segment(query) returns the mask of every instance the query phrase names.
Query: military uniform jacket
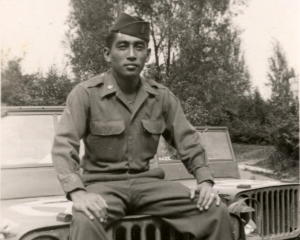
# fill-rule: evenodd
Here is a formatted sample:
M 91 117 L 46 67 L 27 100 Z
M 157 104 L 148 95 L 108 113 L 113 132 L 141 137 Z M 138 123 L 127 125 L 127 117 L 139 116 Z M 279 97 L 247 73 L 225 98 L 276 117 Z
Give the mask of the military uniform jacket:
M 186 119 L 178 100 L 168 89 L 152 80 L 141 79 L 139 88 L 133 107 L 129 106 L 125 97 L 112 74 L 112 69 L 76 86 L 68 96 L 67 103 L 56 131 L 52 153 L 53 164 L 66 194 L 76 189 L 85 189 L 84 176 L 97 175 L 101 176 L 122 174 L 127 172 L 134 173 L 141 173 L 149 170 L 149 161 L 156 155 L 159 139 L 161 135 L 173 146 L 177 149 L 181 159 L 188 171 L 196 177 L 198 183 L 207 180 L 213 180 L 210 170 L 206 163 L 204 152 L 199 140 L 199 135 Z M 84 139 L 85 153 L 81 161 L 79 157 L 80 139 Z

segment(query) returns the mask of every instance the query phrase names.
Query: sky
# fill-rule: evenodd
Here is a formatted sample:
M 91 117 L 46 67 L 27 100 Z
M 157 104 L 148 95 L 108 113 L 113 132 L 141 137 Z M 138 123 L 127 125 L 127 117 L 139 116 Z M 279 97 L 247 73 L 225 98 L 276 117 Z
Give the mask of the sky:
M 24 73 L 30 73 L 38 71 L 46 72 L 49 67 L 54 64 L 62 70 L 66 65 L 66 59 L 65 55 L 67 52 L 63 45 L 65 34 L 68 28 L 66 21 L 70 9 L 69 4 L 69 0 L 0 0 L 0 35 L 1 41 L 2 61 L 16 57 L 24 58 L 22 65 Z M 241 36 L 242 40 L 242 47 L 250 73 L 253 87 L 258 87 L 264 97 L 268 98 L 270 94 L 270 89 L 264 85 L 267 83 L 268 59 L 272 54 L 272 44 L 276 39 L 280 42 L 286 54 L 289 65 L 295 69 L 299 75 L 300 68 L 300 0 L 249 0 L 247 8 L 243 8 L 243 13 L 236 18 L 234 22 L 243 31 Z
M 253 85 L 258 87 L 260 91 L 265 97 L 270 95 L 270 89 L 264 85 L 267 83 L 268 59 L 272 56 L 273 44 L 276 40 L 280 43 L 286 55 L 290 67 L 294 68 L 299 75 L 300 71 L 300 0 L 250 0 L 247 8 L 244 9 L 244 13 L 236 18 L 235 22 L 239 28 L 243 30 L 241 37 L 242 39 L 242 46 L 250 73 L 252 77 L 252 81 Z
M 66 22 L 69 11 L 69 0 L 0 0 L 0 24 L 1 49 L 3 52 L 3 61 L 17 57 L 25 58 L 22 64 L 24 72 L 29 73 L 36 72 L 37 70 L 46 71 L 52 64 L 56 64 L 60 68 L 65 66 L 66 59 L 64 55 L 66 52 L 62 43 L 65 38 L 65 33 L 68 28 Z

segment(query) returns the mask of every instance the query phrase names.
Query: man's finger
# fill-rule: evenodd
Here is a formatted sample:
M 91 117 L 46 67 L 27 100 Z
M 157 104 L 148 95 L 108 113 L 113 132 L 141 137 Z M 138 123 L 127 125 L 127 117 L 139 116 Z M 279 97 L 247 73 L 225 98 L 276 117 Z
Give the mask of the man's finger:
M 100 210 L 101 218 L 107 218 L 107 211 L 105 207 L 104 207 Z
M 105 200 L 103 199 L 104 206 L 107 208 L 108 208 L 108 206 Z
M 100 215 L 99 219 L 102 218 L 106 218 L 107 216 L 107 212 L 106 208 L 107 209 L 105 201 L 100 200 L 102 199 L 97 199 L 97 200 L 94 205 L 97 205 L 97 209 Z
M 201 211 L 204 210 L 204 209 L 208 203 L 212 195 L 210 194 L 212 193 L 211 189 L 203 188 L 201 191 L 203 194 L 204 195 L 201 203 L 199 203 L 200 205 Z
M 191 187 L 190 190 L 190 198 L 192 201 L 195 197 L 195 193 L 196 191 L 195 187 Z
M 102 216 L 103 217 L 100 213 L 101 212 L 101 208 L 95 204 L 90 204 L 88 207 L 88 208 L 99 220 Z
M 106 207 L 104 208 L 108 208 L 108 206 L 105 199 L 104 199 L 100 196 L 98 194 L 98 198 L 97 201 L 100 205 Z
M 206 205 L 202 204 L 205 202 L 205 198 L 206 192 L 203 188 L 200 192 L 198 201 L 197 206 L 200 211 L 203 211 L 203 207 Z
M 86 208 L 82 209 L 81 211 L 85 213 L 87 217 L 91 220 L 94 220 L 94 217 L 90 211 Z
M 205 210 L 208 210 L 210 206 L 214 200 L 215 198 L 215 194 L 213 193 L 211 193 L 209 200 L 205 206 Z
M 104 202 L 100 200 L 98 200 L 97 203 L 100 207 L 100 210 L 99 210 L 102 217 L 106 217 L 107 213 L 107 204 L 106 204 L 104 200 Z

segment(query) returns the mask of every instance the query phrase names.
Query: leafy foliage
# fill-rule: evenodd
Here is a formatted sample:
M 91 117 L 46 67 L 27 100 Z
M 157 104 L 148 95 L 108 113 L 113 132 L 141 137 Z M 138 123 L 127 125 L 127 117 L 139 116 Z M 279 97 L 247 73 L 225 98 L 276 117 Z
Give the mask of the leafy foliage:
M 27 93 L 29 88 L 25 87 L 30 80 L 26 75 L 25 77 L 22 73 L 21 64 L 22 59 L 15 59 L 8 62 L 6 68 L 2 65 L 1 78 L 2 82 L 1 87 L 1 93 L 2 91 L 1 98 L 2 102 L 6 103 L 10 105 L 25 105 L 29 101 L 30 97 Z
M 2 82 L 2 87 L 1 85 L 2 92 L 1 101 L 7 105 L 24 106 L 43 106 L 64 105 L 67 96 L 76 83 L 76 82 L 70 80 L 66 73 L 60 74 L 56 67 L 51 67 L 47 73 L 45 77 L 40 73 L 30 74 L 23 74 L 21 68 L 21 59 L 15 59 L 9 61 L 7 65 L 3 70 L 1 74 Z
M 116 5 L 113 1 L 99 0 L 71 0 L 71 10 L 68 21 L 70 29 L 67 34 L 66 46 L 70 47 L 71 53 L 68 57 L 73 67 L 73 71 L 79 79 L 87 80 L 91 76 L 101 72 L 109 67 L 104 59 L 102 51 L 105 45 L 105 39 L 109 29 L 117 15 L 114 9 L 116 9 Z
M 170 0 L 123 0 L 123 9 L 128 13 L 140 16 L 151 23 L 151 45 L 155 60 L 146 67 L 144 74 L 169 87 L 181 101 L 188 118 L 194 125 L 227 125 L 234 119 L 239 117 L 237 111 L 240 100 L 250 93 L 250 79 L 240 48 L 239 32 L 232 27 L 231 18 L 234 13 L 230 9 L 230 0 L 205 0 L 201 1 L 195 0 L 182 1 Z M 70 57 L 74 71 L 81 80 L 85 80 L 86 76 L 97 74 L 108 67 L 99 51 L 104 44 L 104 38 L 110 26 L 117 15 L 116 8 L 117 1 L 93 0 L 71 0 L 72 10 L 69 19 L 69 23 L 71 30 L 68 35 L 68 40 L 72 53 Z M 237 0 L 235 4 L 243 4 L 242 0 Z
M 270 157 L 270 160 L 276 162 L 280 159 L 283 169 L 286 166 L 295 166 L 298 161 L 299 163 L 299 103 L 297 99 L 294 99 L 290 88 L 289 79 L 295 76 L 294 70 L 289 68 L 284 52 L 279 43 L 277 41 L 274 46 L 274 51 L 273 56 L 270 57 L 269 62 L 270 69 L 269 74 L 269 81 L 272 91 L 270 102 L 270 118 L 272 136 L 272 140 L 276 148 L 276 153 Z
M 257 88 L 256 90 L 255 88 L 254 93 L 242 99 L 239 103 L 238 115 L 239 117 L 230 122 L 231 128 L 231 137 L 234 142 L 244 143 L 263 144 L 270 144 L 272 143 L 270 123 L 269 116 L 269 105 L 261 96 Z
M 272 93 L 271 94 L 271 104 L 275 107 L 281 108 L 282 107 L 288 110 L 291 103 L 294 102 L 293 96 L 290 87 L 289 79 L 295 77 L 294 69 L 289 69 L 289 67 L 286 59 L 285 54 L 279 42 L 275 42 L 273 48 L 273 56 L 269 58 L 269 66 L 270 70 L 268 74 L 269 84 L 267 85 L 271 86 Z

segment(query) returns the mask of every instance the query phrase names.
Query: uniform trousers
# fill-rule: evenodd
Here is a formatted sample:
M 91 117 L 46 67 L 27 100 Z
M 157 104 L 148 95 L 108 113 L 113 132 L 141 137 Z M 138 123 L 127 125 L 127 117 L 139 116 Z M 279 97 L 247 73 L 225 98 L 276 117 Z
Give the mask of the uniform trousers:
M 70 229 L 70 240 L 81 240 L 85 239 L 92 240 L 109 240 L 105 230 L 109 225 L 127 215 L 149 215 L 158 217 L 182 233 L 189 233 L 199 240 L 230 240 L 234 239 L 233 231 L 226 205 L 222 203 L 217 207 L 214 201 L 208 210 L 200 211 L 196 208 L 198 197 L 196 194 L 194 201 L 190 199 L 190 189 L 177 182 L 168 181 L 155 178 L 139 178 L 119 181 L 101 182 L 87 186 L 87 191 L 99 194 L 106 200 L 108 207 L 108 218 L 106 223 L 102 223 L 96 218 L 92 221 L 83 213 L 73 209 L 73 218 Z

